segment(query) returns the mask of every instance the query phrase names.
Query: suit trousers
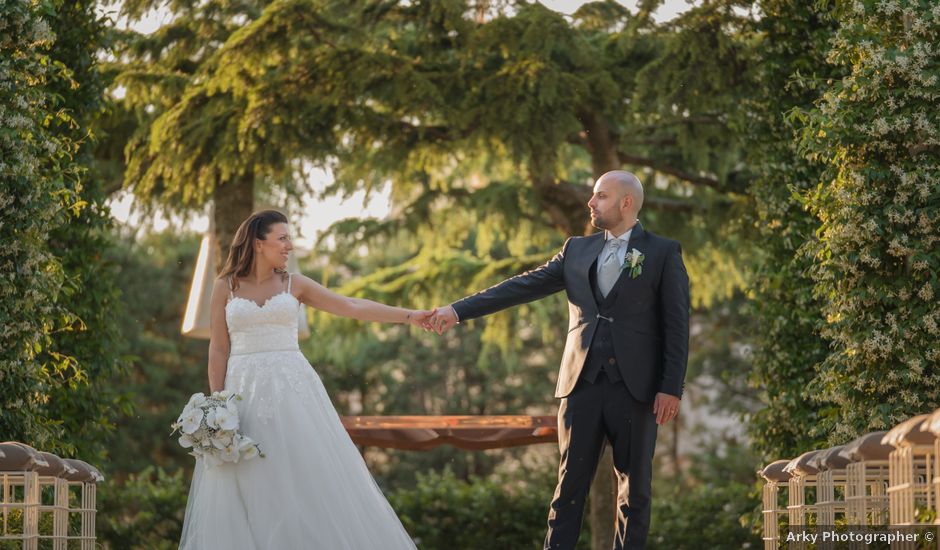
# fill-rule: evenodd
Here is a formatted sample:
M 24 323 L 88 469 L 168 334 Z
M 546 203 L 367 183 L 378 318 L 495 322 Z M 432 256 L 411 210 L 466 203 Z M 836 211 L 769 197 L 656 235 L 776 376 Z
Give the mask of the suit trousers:
M 548 515 L 548 530 L 544 544 L 546 550 L 573 550 L 579 537 L 585 504 L 605 439 L 611 445 L 618 488 L 614 549 L 641 549 L 645 547 L 650 525 L 652 466 L 657 430 L 651 403 L 642 403 L 634 399 L 622 381 L 611 382 L 603 371 L 592 383 L 580 378 L 571 394 L 561 400 L 558 415 L 558 431 L 560 454 L 558 481 Z

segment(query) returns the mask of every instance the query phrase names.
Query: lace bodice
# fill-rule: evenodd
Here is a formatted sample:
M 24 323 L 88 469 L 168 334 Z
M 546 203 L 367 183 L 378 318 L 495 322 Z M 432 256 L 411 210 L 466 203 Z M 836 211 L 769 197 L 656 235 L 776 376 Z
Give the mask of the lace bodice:
M 288 290 L 274 295 L 260 305 L 249 299 L 233 295 L 224 308 L 230 339 L 230 355 L 226 371 L 225 389 L 235 392 L 252 404 L 252 413 L 261 423 L 266 423 L 276 416 L 279 405 L 289 392 L 310 398 L 313 385 L 320 381 L 311 366 L 300 352 L 298 341 L 299 316 L 301 305 L 298 299 L 291 294 L 288 282 Z
M 260 306 L 250 299 L 235 296 L 224 306 L 230 339 L 230 356 L 236 356 L 262 352 L 281 351 L 299 351 L 298 338 L 298 310 L 300 303 L 292 294 L 288 285 L 288 290 L 272 296 Z

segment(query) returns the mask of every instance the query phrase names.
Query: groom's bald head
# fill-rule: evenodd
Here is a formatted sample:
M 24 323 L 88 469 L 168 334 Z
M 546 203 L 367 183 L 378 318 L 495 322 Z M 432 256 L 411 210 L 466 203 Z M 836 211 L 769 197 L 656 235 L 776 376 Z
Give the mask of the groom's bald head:
M 597 181 L 598 186 L 602 182 L 610 182 L 616 184 L 621 193 L 620 198 L 628 196 L 632 197 L 632 212 L 635 216 L 641 210 L 643 202 L 644 196 L 643 186 L 637 176 L 630 172 L 621 170 L 614 170 L 604 173 Z
M 608 230 L 621 232 L 631 228 L 643 203 L 643 188 L 638 178 L 632 173 L 620 170 L 614 170 L 606 173 L 599 177 L 595 183 L 593 193 L 588 205 L 591 216 L 591 222 L 595 227 Z

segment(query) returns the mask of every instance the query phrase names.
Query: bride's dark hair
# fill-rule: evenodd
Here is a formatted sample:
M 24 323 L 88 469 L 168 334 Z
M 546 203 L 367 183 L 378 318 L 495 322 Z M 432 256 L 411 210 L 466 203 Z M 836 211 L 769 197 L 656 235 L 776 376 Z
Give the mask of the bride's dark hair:
M 275 210 L 263 210 L 254 213 L 241 223 L 234 236 L 228 257 L 218 279 L 232 277 L 232 289 L 238 289 L 238 277 L 245 277 L 249 274 L 255 259 L 254 239 L 265 240 L 271 226 L 277 223 L 288 223 L 287 216 Z M 284 270 L 276 269 L 276 271 L 283 274 Z

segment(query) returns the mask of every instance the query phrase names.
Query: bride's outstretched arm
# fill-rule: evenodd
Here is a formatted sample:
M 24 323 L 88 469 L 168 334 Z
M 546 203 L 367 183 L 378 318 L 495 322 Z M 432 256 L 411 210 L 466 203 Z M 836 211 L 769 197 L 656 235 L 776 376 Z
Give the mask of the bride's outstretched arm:
M 228 292 L 226 280 L 216 280 L 213 289 L 210 301 L 210 338 L 208 362 L 208 377 L 211 392 L 223 390 L 230 350 L 230 342 L 225 315 L 225 308 Z
M 298 273 L 294 278 L 294 286 L 299 290 L 298 299 L 309 306 L 337 315 L 367 321 L 394 323 L 408 323 L 426 330 L 430 330 L 429 319 L 433 312 L 425 310 L 414 310 L 387 305 L 365 299 L 344 296 L 330 291 L 315 281 Z

